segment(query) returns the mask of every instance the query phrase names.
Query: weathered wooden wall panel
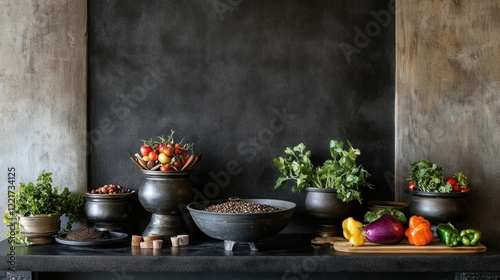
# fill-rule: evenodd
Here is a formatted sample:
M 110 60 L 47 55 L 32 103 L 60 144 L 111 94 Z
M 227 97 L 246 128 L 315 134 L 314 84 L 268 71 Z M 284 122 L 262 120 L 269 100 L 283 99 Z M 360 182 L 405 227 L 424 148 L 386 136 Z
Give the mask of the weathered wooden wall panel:
M 500 2 L 495 0 L 483 1 L 405 1 L 397 1 L 396 25 L 396 185 L 401 186 L 398 199 L 410 199 L 402 192 L 411 162 L 423 159 L 438 163 L 445 168 L 445 172 L 450 175 L 456 171 L 464 171 L 475 190 L 471 200 L 471 216 L 462 224 L 479 228 L 484 231 L 484 237 L 489 243 L 499 245 L 497 237 L 500 233 L 499 186 L 498 182 L 500 159 Z

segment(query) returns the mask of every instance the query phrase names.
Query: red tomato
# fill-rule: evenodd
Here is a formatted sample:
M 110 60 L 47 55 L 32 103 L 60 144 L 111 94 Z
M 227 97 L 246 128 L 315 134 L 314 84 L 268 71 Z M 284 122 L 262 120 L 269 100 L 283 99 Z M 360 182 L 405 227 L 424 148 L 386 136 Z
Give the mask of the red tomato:
M 181 165 L 179 161 L 175 161 L 173 164 L 173 166 L 177 169 L 178 169 L 182 166 Z
M 452 185 L 452 191 L 455 192 L 460 192 L 461 190 L 461 189 L 460 185 L 456 184 L 454 185 Z
M 416 183 L 414 182 L 410 182 L 408 186 L 408 189 L 412 191 L 415 189 L 416 185 Z
M 182 155 L 182 149 L 180 148 L 175 148 L 174 152 L 175 152 L 176 155 Z
M 448 184 L 453 185 L 451 186 L 457 185 L 457 180 L 454 178 L 451 177 L 446 180 L 446 184 Z
M 160 167 L 160 171 L 167 171 L 171 170 L 171 165 L 169 164 L 165 164 L 167 165 L 163 165 Z
M 460 192 L 469 192 L 470 190 L 470 188 L 462 188 L 461 187 Z
M 175 143 L 175 148 L 182 148 L 182 144 L 178 143 L 176 145 Z
M 164 144 L 160 144 L 158 147 L 158 153 L 164 153 L 165 149 L 166 151 L 166 146 Z
M 167 143 L 166 147 L 172 149 L 174 148 L 174 144 L 172 143 Z
M 148 156 L 150 161 L 151 161 L 155 162 L 158 158 L 158 154 L 156 152 L 152 151 L 151 151 Z
M 167 157 L 171 157 L 173 156 L 171 148 L 169 148 L 167 147 L 163 152 Z
M 152 151 L 151 147 L 147 145 L 143 145 L 142 147 L 141 145 L 140 151 L 143 157 L 144 156 L 148 156 L 151 151 Z

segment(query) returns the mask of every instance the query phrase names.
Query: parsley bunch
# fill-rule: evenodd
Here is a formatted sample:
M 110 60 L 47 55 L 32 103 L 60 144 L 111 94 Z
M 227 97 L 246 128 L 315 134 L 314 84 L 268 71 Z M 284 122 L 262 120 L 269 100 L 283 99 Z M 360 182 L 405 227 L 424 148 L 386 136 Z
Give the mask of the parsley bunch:
M 356 163 L 356 159 L 360 154 L 360 150 L 353 148 L 350 142 L 348 142 L 349 148 L 344 151 L 344 143 L 340 141 L 330 140 L 330 149 L 331 159 L 326 160 L 321 166 L 315 166 L 311 161 L 311 151 L 306 151 L 306 146 L 302 143 L 292 148 L 287 147 L 284 153 L 290 156 L 274 158 L 273 161 L 283 176 L 279 177 L 276 182 L 275 189 L 281 187 L 286 188 L 288 185 L 288 181 L 293 181 L 292 192 L 300 192 L 300 190 L 308 187 L 325 188 L 331 188 L 336 190 L 337 196 L 341 201 L 346 202 L 356 200 L 360 203 L 362 202 L 361 191 L 363 187 L 373 188 L 366 180 L 370 175 L 362 166 Z
M 434 192 L 447 193 L 452 191 L 451 186 L 446 184 L 443 173 L 444 169 L 435 163 L 430 162 L 425 160 L 421 160 L 416 162 L 411 163 L 411 168 L 409 176 L 406 180 L 410 182 L 415 182 L 418 190 L 426 192 Z

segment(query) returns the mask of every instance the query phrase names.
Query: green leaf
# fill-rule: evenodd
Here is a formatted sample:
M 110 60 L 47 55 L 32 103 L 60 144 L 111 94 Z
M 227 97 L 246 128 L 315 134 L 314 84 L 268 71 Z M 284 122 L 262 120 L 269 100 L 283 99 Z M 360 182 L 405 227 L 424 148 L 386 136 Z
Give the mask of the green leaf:
M 337 197 L 343 201 L 359 200 L 360 204 L 362 200 L 360 189 L 364 187 L 369 188 L 373 187 L 366 180 L 370 175 L 362 166 L 356 164 L 357 157 L 360 155 L 359 149 L 354 149 L 348 141 L 349 149 L 344 151 L 344 143 L 340 141 L 332 140 L 329 142 L 330 148 L 331 159 L 326 160 L 321 166 L 315 166 L 311 161 L 311 151 L 306 151 L 306 146 L 302 143 L 292 148 L 285 148 L 285 153 L 293 156 L 286 159 L 280 158 L 272 159 L 280 172 L 284 177 L 278 178 L 275 186 L 286 187 L 286 184 L 282 184 L 283 178 L 295 181 L 292 187 L 292 191 L 297 192 L 306 187 L 332 188 L 337 190 Z

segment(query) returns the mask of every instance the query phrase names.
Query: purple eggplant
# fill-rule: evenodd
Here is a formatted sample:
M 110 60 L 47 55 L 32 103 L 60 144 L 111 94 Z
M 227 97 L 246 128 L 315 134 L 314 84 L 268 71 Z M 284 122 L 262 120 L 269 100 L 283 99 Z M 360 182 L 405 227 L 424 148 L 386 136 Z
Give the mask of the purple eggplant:
M 395 244 L 400 242 L 403 238 L 405 234 L 405 228 L 403 224 L 394 216 L 390 214 L 383 214 L 380 218 L 365 226 L 363 230 L 363 234 L 366 240 L 374 243 L 387 244 Z

